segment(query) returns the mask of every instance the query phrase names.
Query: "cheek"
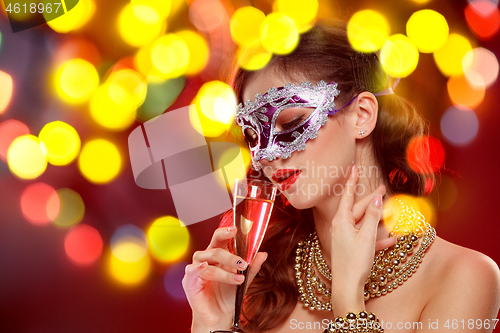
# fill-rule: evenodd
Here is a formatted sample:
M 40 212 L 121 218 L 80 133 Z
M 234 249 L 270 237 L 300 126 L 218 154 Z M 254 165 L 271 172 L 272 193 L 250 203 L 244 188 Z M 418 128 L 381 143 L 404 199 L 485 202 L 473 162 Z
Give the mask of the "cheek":
M 308 156 L 310 159 L 315 161 L 315 165 L 326 167 L 338 167 L 340 168 L 351 165 L 355 157 L 355 141 L 337 121 L 329 120 L 320 130 L 316 139 L 310 141 L 310 147 L 306 147 L 306 153 L 309 148 Z

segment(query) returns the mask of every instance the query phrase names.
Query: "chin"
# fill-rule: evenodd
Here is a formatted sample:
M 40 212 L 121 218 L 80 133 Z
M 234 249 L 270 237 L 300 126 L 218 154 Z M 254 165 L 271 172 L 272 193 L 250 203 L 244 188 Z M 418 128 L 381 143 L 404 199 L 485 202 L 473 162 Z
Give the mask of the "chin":
M 282 192 L 282 195 L 284 195 L 293 207 L 300 210 L 307 209 L 314 207 L 319 200 L 316 198 L 307 195 L 292 193 L 294 194 L 287 194 Z
M 333 189 L 340 185 L 336 183 L 333 184 L 321 181 L 314 181 L 312 182 L 306 182 L 298 183 L 293 187 L 289 189 L 291 190 L 281 192 L 288 200 L 293 207 L 297 209 L 306 209 L 314 207 L 324 200 L 336 194 Z

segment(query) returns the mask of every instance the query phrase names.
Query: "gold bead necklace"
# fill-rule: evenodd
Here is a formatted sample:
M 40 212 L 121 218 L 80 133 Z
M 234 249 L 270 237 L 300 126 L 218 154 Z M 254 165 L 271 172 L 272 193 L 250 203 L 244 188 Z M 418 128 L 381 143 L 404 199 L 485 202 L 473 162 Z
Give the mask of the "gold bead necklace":
M 380 297 L 396 289 L 415 273 L 425 253 L 436 237 L 435 229 L 427 222 L 421 213 L 406 205 L 399 199 L 395 199 L 401 206 L 399 219 L 389 235 L 397 238 L 397 243 L 389 248 L 379 251 L 374 260 L 371 272 L 366 281 L 364 291 L 365 301 L 372 297 Z M 317 234 L 313 232 L 303 241 L 299 242 L 296 252 L 295 263 L 295 276 L 300 299 L 304 306 L 312 310 L 332 311 L 331 294 L 331 289 L 315 275 L 315 268 L 325 278 L 331 282 L 331 272 L 322 255 Z M 415 248 L 422 237 L 422 242 L 417 252 L 413 254 Z M 413 255 L 408 261 L 408 256 Z

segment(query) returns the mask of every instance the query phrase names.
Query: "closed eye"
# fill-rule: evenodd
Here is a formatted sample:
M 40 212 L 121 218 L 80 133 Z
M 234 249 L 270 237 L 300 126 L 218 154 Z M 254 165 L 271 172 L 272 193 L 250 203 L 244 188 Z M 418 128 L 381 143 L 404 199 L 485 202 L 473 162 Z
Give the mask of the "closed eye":
M 290 121 L 286 123 L 281 126 L 282 130 L 287 130 L 293 128 L 293 127 L 298 125 L 302 120 L 304 118 L 305 114 L 301 114 L 303 115 L 297 117 Z

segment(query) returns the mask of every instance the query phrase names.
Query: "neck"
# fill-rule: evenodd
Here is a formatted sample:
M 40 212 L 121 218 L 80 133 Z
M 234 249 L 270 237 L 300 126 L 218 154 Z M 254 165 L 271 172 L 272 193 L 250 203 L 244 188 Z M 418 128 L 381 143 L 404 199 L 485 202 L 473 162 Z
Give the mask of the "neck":
M 331 225 L 334 217 L 337 212 L 340 199 L 340 195 L 331 194 L 333 195 L 327 197 L 312 209 L 313 213 L 315 227 L 317 232 L 323 256 L 327 264 L 330 266 L 331 256 L 330 246 L 326 246 L 331 243 Z M 383 183 L 383 179 L 376 177 L 360 177 L 357 184 L 357 189 L 363 189 L 354 192 L 354 204 L 370 194 L 381 184 Z M 378 225 L 377 240 L 385 238 L 388 238 L 389 229 L 388 231 L 382 222 Z M 388 199 L 388 195 L 386 194 L 383 199 L 384 204 Z M 348 179 L 343 179 L 344 186 Z M 357 167 L 361 169 L 363 167 Z

